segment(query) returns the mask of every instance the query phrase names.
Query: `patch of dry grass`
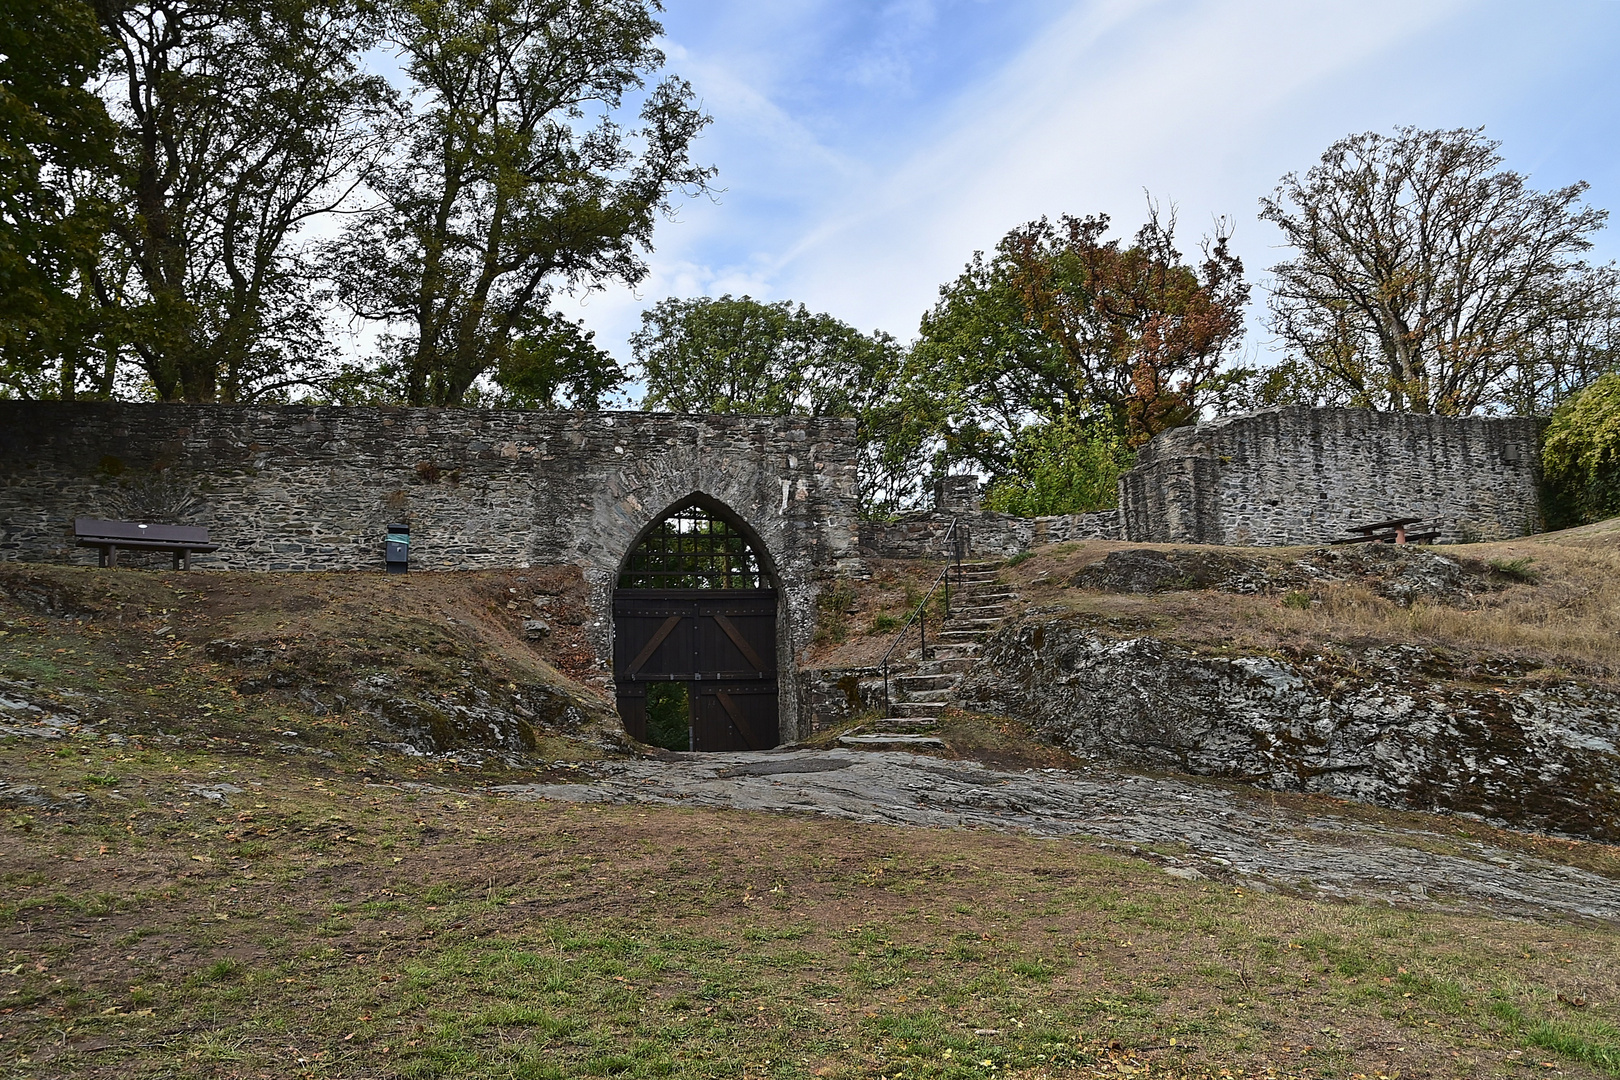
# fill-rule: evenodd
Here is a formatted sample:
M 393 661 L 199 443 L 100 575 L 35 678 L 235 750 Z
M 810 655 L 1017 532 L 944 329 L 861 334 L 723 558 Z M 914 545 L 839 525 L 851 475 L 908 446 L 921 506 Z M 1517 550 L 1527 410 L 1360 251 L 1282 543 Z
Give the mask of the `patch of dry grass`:
M 0 743 L 6 776 L 60 791 L 88 769 L 120 779 L 72 809 L 11 818 L 0 835 L 0 936 L 8 1002 L 0 1011 L 1 1075 L 20 1077 L 807 1077 L 973 1079 L 1116 1076 L 1511 1076 L 1518 1068 L 1578 1077 L 1620 1075 L 1619 949 L 1611 927 L 1309 900 L 1216 881 L 1180 881 L 1146 862 L 1069 840 L 861 825 L 803 817 L 676 808 L 503 802 L 463 790 L 386 787 L 298 760 L 140 741 L 129 745 Z M 194 797 L 184 785 L 227 781 L 245 790 L 224 807 Z
M 1056 545 L 1004 573 L 1030 606 L 1054 605 L 1118 622 L 1122 629 L 1156 633 L 1190 645 L 1260 652 L 1344 644 L 1362 645 L 1412 643 L 1453 652 L 1459 656 L 1545 669 L 1545 678 L 1569 674 L 1610 683 L 1620 681 L 1620 530 L 1606 525 L 1508 542 L 1436 547 L 1430 550 L 1479 566 L 1497 586 L 1456 604 L 1419 601 L 1406 608 L 1375 593 L 1368 583 L 1354 580 L 1313 588 L 1309 608 L 1290 605 L 1285 594 L 1249 596 L 1209 591 L 1168 592 L 1150 595 L 1117 595 L 1066 587 L 1073 572 L 1127 546 L 1191 552 L 1191 546 L 1096 543 Z M 1253 549 L 1205 548 L 1212 551 L 1286 565 L 1312 549 L 1300 548 Z M 1492 564 L 1525 567 L 1534 581 L 1513 581 L 1513 575 L 1488 572 Z

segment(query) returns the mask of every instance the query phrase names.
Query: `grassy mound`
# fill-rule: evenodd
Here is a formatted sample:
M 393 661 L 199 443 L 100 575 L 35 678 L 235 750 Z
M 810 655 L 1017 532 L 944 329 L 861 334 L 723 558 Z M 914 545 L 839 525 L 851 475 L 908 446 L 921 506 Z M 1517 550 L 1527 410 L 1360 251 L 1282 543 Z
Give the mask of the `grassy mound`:
M 295 576 L 112 573 L 0 564 L 0 900 L 0 1061 L 13 1077 L 902 1077 L 1217 1076 L 1620 1075 L 1612 927 L 1301 899 L 1233 882 L 1180 880 L 1148 861 L 1081 841 L 859 825 L 793 816 L 656 807 L 524 803 L 480 793 L 508 776 L 568 777 L 572 762 L 613 751 L 607 709 L 580 648 L 576 583 L 529 575 Z M 499 716 L 528 723 L 534 748 L 481 750 L 455 725 Z M 543 608 L 552 633 L 539 643 L 525 637 L 522 619 Z M 389 714 L 437 709 L 449 733 Z

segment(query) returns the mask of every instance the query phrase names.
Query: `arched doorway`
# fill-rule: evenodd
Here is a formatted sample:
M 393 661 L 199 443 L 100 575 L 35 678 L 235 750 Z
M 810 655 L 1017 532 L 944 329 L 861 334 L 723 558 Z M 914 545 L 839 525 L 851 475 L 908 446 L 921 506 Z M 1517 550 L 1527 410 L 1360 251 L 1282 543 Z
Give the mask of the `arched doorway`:
M 620 714 L 630 735 L 668 748 L 702 751 L 765 750 L 779 742 L 776 623 L 777 598 L 758 550 L 739 523 L 717 507 L 694 500 L 667 514 L 645 531 L 625 559 L 614 592 L 614 672 Z M 684 746 L 680 727 L 684 709 Z

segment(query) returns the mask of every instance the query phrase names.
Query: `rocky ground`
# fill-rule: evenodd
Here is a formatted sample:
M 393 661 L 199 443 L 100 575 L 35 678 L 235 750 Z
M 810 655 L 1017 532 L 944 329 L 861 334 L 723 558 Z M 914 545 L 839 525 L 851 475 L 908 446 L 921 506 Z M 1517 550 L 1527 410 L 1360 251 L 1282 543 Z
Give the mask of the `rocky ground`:
M 759 754 L 676 755 L 666 761 L 590 762 L 579 766 L 577 783 L 503 784 L 487 790 L 514 798 L 582 802 L 662 804 L 809 813 L 868 823 L 1006 829 L 1042 836 L 1076 836 L 1102 839 L 1162 865 L 1168 874 L 1188 879 L 1214 878 L 1326 897 L 1362 897 L 1398 904 L 1465 905 L 1503 911 L 1620 918 L 1620 860 L 1601 873 L 1478 839 L 1459 837 L 1446 819 L 1366 821 L 1325 799 L 1314 808 L 1272 803 L 1231 787 L 1099 767 L 1013 772 L 907 753 L 791 750 Z

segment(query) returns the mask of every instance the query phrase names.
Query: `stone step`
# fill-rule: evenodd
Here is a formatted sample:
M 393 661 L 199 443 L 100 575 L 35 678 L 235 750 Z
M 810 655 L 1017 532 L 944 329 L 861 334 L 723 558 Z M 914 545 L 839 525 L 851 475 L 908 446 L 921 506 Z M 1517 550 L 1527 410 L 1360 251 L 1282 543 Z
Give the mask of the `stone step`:
M 976 657 L 981 650 L 981 645 L 979 639 L 955 642 L 938 642 L 930 648 L 929 660 L 950 661 L 966 659 L 971 660 Z
M 987 635 L 984 629 L 970 629 L 968 630 L 946 630 L 937 632 L 933 637 L 941 644 L 959 644 L 978 643 Z
M 941 655 L 933 659 L 919 663 L 916 670 L 918 675 L 931 675 L 945 673 L 955 675 L 968 671 L 975 662 L 975 657 L 965 656 L 958 657 Z
M 890 716 L 874 722 L 871 727 L 879 731 L 912 731 L 933 729 L 938 727 L 938 718 L 926 717 L 906 717 Z M 857 734 L 868 733 L 866 725 L 847 734 Z
M 898 676 L 892 682 L 906 692 L 925 691 L 952 687 L 959 681 L 956 675 L 951 673 L 920 673 Z
M 890 711 L 899 717 L 914 718 L 921 718 L 937 720 L 944 706 L 944 702 L 891 702 Z
M 966 605 L 952 604 L 951 613 L 952 618 L 960 618 L 997 619 L 1005 617 L 1007 613 L 1007 605 L 998 604 L 994 605 Z
M 946 745 L 938 736 L 892 732 L 859 735 L 847 735 L 839 738 L 838 743 L 843 746 L 860 749 L 899 749 L 928 748 L 945 749 Z
M 955 688 L 954 685 L 946 687 L 935 689 L 906 692 L 906 704 L 922 703 L 931 704 L 939 704 L 948 701 Z

